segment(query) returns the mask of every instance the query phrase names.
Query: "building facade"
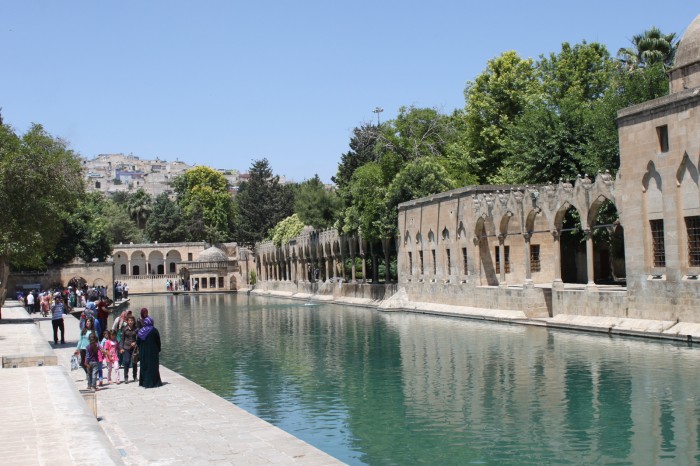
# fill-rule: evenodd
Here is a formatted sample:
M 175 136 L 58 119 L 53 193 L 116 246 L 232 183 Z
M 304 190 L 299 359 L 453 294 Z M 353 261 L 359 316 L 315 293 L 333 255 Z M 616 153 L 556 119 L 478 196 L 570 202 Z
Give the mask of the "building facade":
M 700 15 L 688 27 L 677 50 L 675 67 L 670 71 L 670 95 L 619 111 L 617 119 L 620 149 L 620 166 L 615 179 L 607 172 L 590 175 L 582 174 L 575 180 L 540 186 L 471 186 L 400 204 L 397 226 L 399 231 L 394 250 L 385 242 L 373 252 L 396 253 L 398 287 L 410 301 L 523 311 L 529 317 L 551 317 L 561 314 L 661 320 L 671 322 L 700 322 Z M 329 239 L 309 233 L 277 249 L 269 242 L 258 246 L 259 277 L 265 282 L 305 281 L 298 271 L 319 260 L 334 272 L 336 261 L 352 256 L 350 244 L 366 244 L 356 238 L 350 239 L 334 231 L 322 233 Z M 296 245 L 308 243 L 312 239 L 308 254 Z M 340 274 L 326 272 L 327 279 Z

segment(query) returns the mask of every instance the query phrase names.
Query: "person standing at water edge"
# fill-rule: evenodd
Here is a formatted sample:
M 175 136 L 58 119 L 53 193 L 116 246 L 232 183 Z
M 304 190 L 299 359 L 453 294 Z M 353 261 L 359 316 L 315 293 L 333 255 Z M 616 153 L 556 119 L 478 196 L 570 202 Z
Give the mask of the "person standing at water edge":
M 132 361 L 133 356 L 133 352 L 136 346 L 137 329 L 135 325 L 135 320 L 133 316 L 129 316 L 127 320 L 127 325 L 123 330 L 120 345 L 120 354 L 122 354 L 122 361 L 124 372 L 124 383 L 128 384 L 128 375 L 129 369 L 133 364 L 133 379 L 136 380 L 138 368 L 138 363 Z
M 161 342 L 158 330 L 154 326 L 153 318 L 147 316 L 143 320 L 143 326 L 138 332 L 137 343 L 140 352 L 141 370 L 139 380 L 139 385 L 145 388 L 152 388 L 162 386 L 159 370 L 159 354 L 161 350 Z

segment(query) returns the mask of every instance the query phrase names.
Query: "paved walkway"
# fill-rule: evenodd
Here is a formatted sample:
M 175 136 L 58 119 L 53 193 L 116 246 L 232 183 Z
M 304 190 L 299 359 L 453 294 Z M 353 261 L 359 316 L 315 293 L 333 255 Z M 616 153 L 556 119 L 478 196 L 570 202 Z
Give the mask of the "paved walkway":
M 0 396 L 5 400 L 14 400 L 0 408 L 0 454 L 3 464 L 139 464 L 326 465 L 343 464 L 330 456 L 243 410 L 161 365 L 161 377 L 166 385 L 155 389 L 143 389 L 135 383 L 108 386 L 96 392 L 98 422 L 92 415 L 79 393 L 86 385 L 84 370 L 69 371 L 69 363 L 79 332 L 78 320 L 66 315 L 66 345 L 59 345 L 51 351 L 56 357 L 59 365 L 0 370 Z M 0 356 L 15 355 L 22 344 L 15 340 L 28 338 L 36 340 L 27 348 L 51 348 L 53 339 L 50 319 L 37 318 L 37 323 L 4 323 L 13 320 L 27 319 L 27 313 L 21 307 L 11 307 L 11 301 L 3 310 L 3 323 L 0 327 Z M 17 326 L 26 327 L 19 332 L 15 330 Z

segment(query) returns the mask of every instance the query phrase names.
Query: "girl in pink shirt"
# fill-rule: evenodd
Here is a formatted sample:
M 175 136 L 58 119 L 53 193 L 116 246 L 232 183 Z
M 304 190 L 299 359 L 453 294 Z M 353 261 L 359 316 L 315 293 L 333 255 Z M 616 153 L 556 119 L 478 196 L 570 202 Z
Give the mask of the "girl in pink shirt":
M 116 337 L 118 333 L 114 330 L 109 330 L 107 339 L 104 344 L 105 355 L 104 360 L 106 360 L 108 384 L 111 383 L 111 377 L 113 367 L 116 377 L 116 384 L 120 384 L 120 380 L 117 349 L 118 349 L 118 343 Z

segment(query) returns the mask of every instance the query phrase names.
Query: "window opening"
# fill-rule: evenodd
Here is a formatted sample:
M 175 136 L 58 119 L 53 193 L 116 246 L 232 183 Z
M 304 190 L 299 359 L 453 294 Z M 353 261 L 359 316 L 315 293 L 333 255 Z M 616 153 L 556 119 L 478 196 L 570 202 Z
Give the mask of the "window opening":
M 541 272 L 540 249 L 540 244 L 530 244 L 530 262 L 531 272 Z
M 510 273 L 510 263 L 509 256 L 510 246 L 504 246 L 505 266 L 505 273 Z M 496 273 L 500 273 L 500 246 L 495 246 L 496 269 Z
M 652 238 L 653 260 L 653 267 L 665 267 L 665 255 L 664 232 L 664 227 L 662 218 L 657 220 L 650 220 L 651 234 Z
M 685 218 L 688 246 L 688 265 L 691 267 L 700 267 L 700 216 L 690 216 Z
M 468 263 L 467 248 L 463 246 L 462 250 L 463 266 L 463 274 L 466 275 L 468 274 Z
M 659 144 L 659 149 L 661 153 L 665 153 L 669 151 L 668 129 L 667 125 L 656 127 Z

